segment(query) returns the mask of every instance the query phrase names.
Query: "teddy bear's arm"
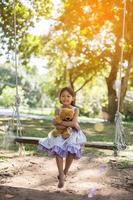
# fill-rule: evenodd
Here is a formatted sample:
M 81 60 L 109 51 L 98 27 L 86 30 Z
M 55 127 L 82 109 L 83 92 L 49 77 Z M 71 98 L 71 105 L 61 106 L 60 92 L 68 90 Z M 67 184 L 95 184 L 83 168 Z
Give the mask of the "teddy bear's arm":
M 55 110 L 55 116 L 52 122 L 53 124 L 57 129 L 65 129 L 66 127 L 62 125 L 59 123 L 59 118 L 58 118 L 59 117 L 59 109 L 58 108 Z M 57 118 L 56 118 L 57 117 Z M 58 119 L 57 118 L 58 118 Z
M 52 121 L 53 125 L 56 125 L 61 123 L 61 121 L 59 115 L 59 111 L 58 107 L 55 111 L 55 115 Z
M 66 127 L 62 125 L 57 124 L 54 120 L 53 118 L 53 125 L 58 129 L 65 129 Z
M 59 115 L 56 115 L 54 119 L 55 124 L 61 124 L 62 121 Z

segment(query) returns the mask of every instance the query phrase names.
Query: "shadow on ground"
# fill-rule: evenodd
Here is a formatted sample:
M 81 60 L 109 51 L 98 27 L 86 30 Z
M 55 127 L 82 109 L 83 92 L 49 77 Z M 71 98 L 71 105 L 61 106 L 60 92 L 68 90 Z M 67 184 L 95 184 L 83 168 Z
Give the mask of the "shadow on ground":
M 15 200 L 58 200 L 56 199 L 61 200 L 87 200 L 89 199 L 87 195 L 78 194 L 72 193 L 69 192 L 71 191 L 64 191 L 58 190 L 54 192 L 47 191 L 43 191 L 32 189 L 23 188 L 19 187 L 0 186 L 0 200 L 10 200 L 8 199 Z M 103 196 L 101 194 L 97 194 L 93 196 L 94 197 L 90 199 L 97 200 L 125 200 L 127 194 L 122 193 L 117 196 L 114 194 Z M 132 200 L 132 196 L 128 196 L 128 200 Z

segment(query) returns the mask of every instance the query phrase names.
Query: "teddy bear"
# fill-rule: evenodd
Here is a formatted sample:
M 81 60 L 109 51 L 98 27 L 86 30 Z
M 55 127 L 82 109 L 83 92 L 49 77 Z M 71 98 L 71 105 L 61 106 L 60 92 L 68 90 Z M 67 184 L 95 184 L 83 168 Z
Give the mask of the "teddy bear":
M 70 108 L 62 108 L 59 114 L 60 115 L 55 116 L 55 120 L 54 118 L 56 124 L 61 125 L 61 122 L 64 121 L 72 121 L 72 120 L 74 116 L 74 111 Z M 69 128 L 66 127 L 66 129 L 60 129 L 54 128 L 56 129 L 52 130 L 52 134 L 55 138 L 56 137 L 60 135 L 63 135 L 61 136 L 65 139 L 69 138 L 70 134 L 70 132 Z

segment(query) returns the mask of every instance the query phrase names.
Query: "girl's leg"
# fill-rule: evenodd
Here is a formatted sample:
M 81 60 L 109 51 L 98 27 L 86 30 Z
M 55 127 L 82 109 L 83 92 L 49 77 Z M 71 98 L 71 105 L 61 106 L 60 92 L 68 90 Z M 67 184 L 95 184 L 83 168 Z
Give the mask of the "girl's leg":
M 75 154 L 68 153 L 68 155 L 66 159 L 64 171 L 65 176 L 67 174 L 70 167 L 72 163 L 74 158 L 75 158 Z
M 63 165 L 63 158 L 57 155 L 56 156 L 56 161 L 59 174 L 59 178 L 60 176 L 59 181 L 58 187 L 61 188 L 64 186 L 64 178 Z

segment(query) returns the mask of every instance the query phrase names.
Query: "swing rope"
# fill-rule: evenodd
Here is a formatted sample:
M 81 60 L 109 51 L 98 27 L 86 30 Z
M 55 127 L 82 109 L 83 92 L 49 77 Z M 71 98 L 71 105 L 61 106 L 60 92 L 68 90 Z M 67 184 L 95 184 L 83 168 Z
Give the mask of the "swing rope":
M 16 80 L 15 85 L 16 85 L 15 89 L 16 87 L 15 103 L 13 107 L 13 112 L 12 116 L 13 120 L 13 127 L 14 125 L 14 120 L 16 117 L 16 126 L 17 136 L 22 136 L 21 126 L 20 117 L 19 111 L 20 99 L 18 89 L 18 62 L 17 49 L 18 51 L 17 44 L 17 40 L 16 35 L 17 37 L 16 30 L 16 0 L 13 0 L 13 11 L 14 15 L 13 13 L 14 25 L 14 62 L 15 74 Z
M 115 132 L 115 140 L 114 144 L 117 148 L 119 150 L 117 151 L 122 150 L 126 148 L 125 137 L 125 133 L 124 128 L 122 124 L 122 114 L 120 112 L 121 95 L 121 91 L 122 87 L 121 88 L 122 72 L 122 66 L 124 54 L 124 47 L 123 43 L 125 38 L 125 31 L 126 15 L 126 0 L 124 0 L 123 15 L 122 33 L 122 40 L 121 49 L 120 62 L 119 75 L 120 83 L 118 93 L 118 102 L 117 111 L 115 117 L 115 123 L 116 127 Z

